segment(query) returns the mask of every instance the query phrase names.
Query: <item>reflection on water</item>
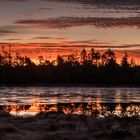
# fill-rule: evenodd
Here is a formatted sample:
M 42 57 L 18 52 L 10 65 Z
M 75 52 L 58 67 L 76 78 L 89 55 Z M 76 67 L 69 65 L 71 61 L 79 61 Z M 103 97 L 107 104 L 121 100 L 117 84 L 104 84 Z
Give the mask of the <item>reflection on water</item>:
M 38 103 L 36 103 L 29 105 L 24 106 L 24 105 L 13 104 L 13 105 L 4 105 L 2 111 L 9 113 L 11 116 L 16 117 L 25 117 L 23 118 L 29 117 L 33 117 L 40 113 L 46 113 L 53 112 L 62 113 L 66 115 L 71 114 L 81 115 L 90 116 L 94 116 L 99 118 L 114 117 L 135 117 L 140 118 L 140 105 L 132 104 L 126 104 L 128 103 L 120 104 L 121 103 L 117 104 L 113 103 L 109 104 L 110 103 L 104 104 L 106 103 L 93 102 L 90 102 L 86 103 L 71 103 L 48 105 L 46 104 L 42 105 Z
M 32 104 L 36 102 L 38 102 L 41 104 L 48 104 L 67 103 L 81 102 L 84 103 L 91 102 L 110 103 L 137 103 L 135 102 L 139 103 L 140 101 L 140 88 L 95 88 L 87 87 L 89 88 L 77 87 L 0 87 L 0 104 L 2 105 L 9 104 L 7 105 L 14 104 L 18 104 L 27 105 Z

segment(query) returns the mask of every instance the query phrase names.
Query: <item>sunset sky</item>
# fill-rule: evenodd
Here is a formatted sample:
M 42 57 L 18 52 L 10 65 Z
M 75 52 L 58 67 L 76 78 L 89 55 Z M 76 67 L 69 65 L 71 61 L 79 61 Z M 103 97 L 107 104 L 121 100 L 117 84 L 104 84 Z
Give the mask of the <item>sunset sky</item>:
M 0 0 L 0 46 L 11 44 L 13 53 L 18 53 L 22 55 L 27 55 L 34 59 L 42 55 L 48 58 L 55 58 L 59 54 L 63 55 L 78 52 L 83 48 L 87 48 L 88 49 L 92 47 L 99 50 L 105 50 L 109 48 L 117 52 L 118 57 L 126 51 L 128 52 L 129 56 L 135 58 L 137 62 L 140 61 L 140 0 Z

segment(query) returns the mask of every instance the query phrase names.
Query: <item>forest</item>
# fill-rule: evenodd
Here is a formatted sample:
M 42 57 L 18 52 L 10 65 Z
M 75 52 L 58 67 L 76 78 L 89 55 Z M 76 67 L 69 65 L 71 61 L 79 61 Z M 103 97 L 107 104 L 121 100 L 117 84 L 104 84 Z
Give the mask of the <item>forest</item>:
M 79 53 L 70 54 L 72 55 L 62 56 L 58 55 L 56 60 L 51 61 L 42 57 L 43 56 L 38 56 L 38 63 L 33 62 L 28 56 L 20 56 L 18 53 L 15 57 L 11 55 L 10 51 L 2 51 L 0 55 L 0 85 L 25 84 L 34 84 L 55 85 L 81 85 L 89 85 L 102 86 L 110 85 L 108 86 L 117 85 L 124 85 L 140 86 L 140 65 L 135 63 L 134 58 L 129 61 L 129 57 L 126 51 L 120 61 L 121 62 L 117 62 L 116 55 L 111 49 L 109 49 L 101 53 L 101 52 L 92 48 L 88 52 L 84 47 L 83 50 Z

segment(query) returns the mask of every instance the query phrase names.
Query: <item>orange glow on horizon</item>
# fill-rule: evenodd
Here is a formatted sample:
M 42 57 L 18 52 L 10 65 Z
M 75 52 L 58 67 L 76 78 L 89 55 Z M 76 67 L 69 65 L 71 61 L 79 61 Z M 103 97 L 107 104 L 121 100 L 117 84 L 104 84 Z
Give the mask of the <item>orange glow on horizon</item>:
M 106 48 L 108 47 L 102 49 L 97 46 L 87 45 L 78 45 L 74 44 L 72 45 L 68 44 L 54 43 L 53 44 L 47 43 L 23 43 L 25 44 L 19 43 L 15 43 L 11 44 L 7 43 L 1 43 L 0 46 L 1 48 L 0 53 L 2 53 L 2 48 L 6 49 L 5 50 L 5 51 L 9 51 L 9 45 L 11 50 L 12 56 L 16 56 L 17 54 L 21 56 L 27 56 L 31 58 L 34 63 L 38 64 L 38 58 L 39 56 L 43 56 L 44 59 L 48 59 L 48 60 L 52 61 L 56 59 L 58 55 L 65 56 L 76 53 L 80 55 L 81 50 L 84 48 L 88 51 L 87 52 L 92 48 L 96 49 L 94 50 L 98 50 L 102 53 L 110 47 Z M 122 57 L 124 54 L 124 52 L 127 52 L 129 57 L 129 61 L 133 58 L 137 64 L 138 63 L 140 62 L 140 56 L 138 52 L 134 50 L 121 50 L 123 49 L 118 50 L 111 48 L 116 54 L 117 62 L 120 62 Z

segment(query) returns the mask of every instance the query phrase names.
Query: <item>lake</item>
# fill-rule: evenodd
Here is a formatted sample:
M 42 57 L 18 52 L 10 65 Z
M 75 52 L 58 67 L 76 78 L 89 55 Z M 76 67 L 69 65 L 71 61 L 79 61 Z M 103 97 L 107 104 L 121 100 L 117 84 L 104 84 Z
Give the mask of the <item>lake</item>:
M 19 104 L 26 105 L 31 104 L 35 102 L 39 102 L 41 104 L 48 104 L 67 103 L 75 103 L 80 102 L 84 103 L 91 102 L 112 103 L 139 103 L 140 101 L 140 88 L 114 88 L 86 87 L 0 87 L 0 105 L 5 105 L 9 104 L 10 105 L 14 103 Z

